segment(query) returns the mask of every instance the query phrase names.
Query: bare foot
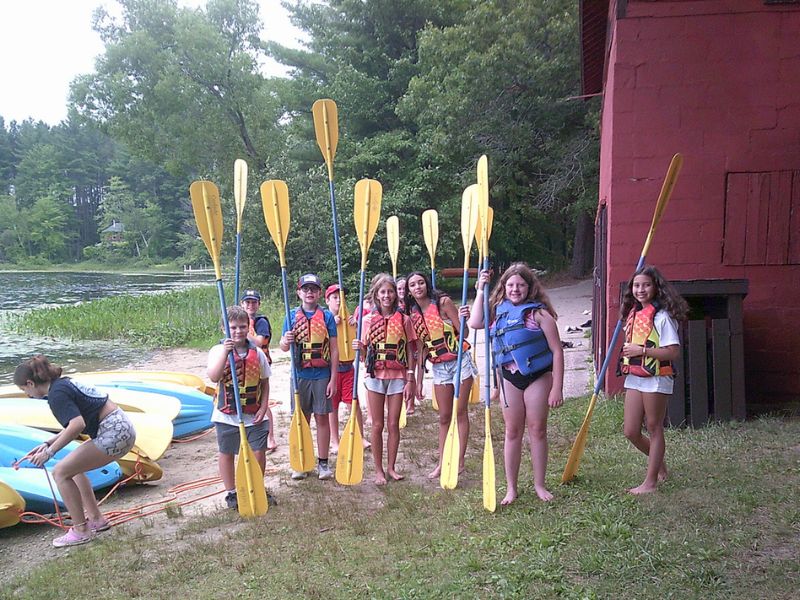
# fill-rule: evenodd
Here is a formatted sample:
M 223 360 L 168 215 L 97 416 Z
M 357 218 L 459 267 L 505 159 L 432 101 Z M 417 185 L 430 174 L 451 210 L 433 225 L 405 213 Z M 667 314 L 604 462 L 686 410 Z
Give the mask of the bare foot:
M 509 490 L 505 497 L 501 501 L 501 506 L 507 506 L 511 504 L 516 500 L 517 496 L 516 492 Z
M 380 486 L 385 485 L 386 485 L 387 481 L 384 473 L 382 472 L 378 472 L 380 473 L 376 473 L 374 481 L 376 485 Z
M 404 479 L 404 476 L 393 469 L 389 469 L 388 472 L 389 476 L 395 481 L 400 481 Z
M 371 446 L 371 442 L 367 441 L 366 439 L 362 439 L 362 444 L 364 449 L 369 449 Z
M 547 489 L 542 486 L 534 486 L 538 497 L 543 501 L 546 502 L 553 500 L 554 496 Z
M 652 493 L 656 491 L 657 489 L 656 485 L 648 484 L 644 483 L 628 490 L 629 493 L 635 495 L 640 495 Z
M 663 461 L 657 477 L 657 481 L 660 483 L 667 480 L 669 473 L 667 469 L 666 465 Z
M 339 449 L 339 445 L 337 444 L 333 445 L 332 446 L 330 452 L 332 454 L 338 454 Z
M 432 480 L 435 479 L 439 478 L 439 477 L 441 473 L 441 465 L 438 465 L 434 470 L 429 473 L 427 477 Z

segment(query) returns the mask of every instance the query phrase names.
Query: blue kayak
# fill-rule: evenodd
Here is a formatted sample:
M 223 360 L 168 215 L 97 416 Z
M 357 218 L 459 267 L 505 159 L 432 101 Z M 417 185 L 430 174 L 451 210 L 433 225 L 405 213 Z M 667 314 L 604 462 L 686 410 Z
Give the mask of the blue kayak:
M 51 438 L 52 433 L 30 427 L 18 425 L 0 425 L 0 467 L 9 468 L 18 460 L 24 456 L 33 448 Z M 117 462 L 112 462 L 103 467 L 89 471 L 86 474 L 92 486 L 96 490 L 110 486 L 122 478 L 122 472 Z M 58 452 L 44 465 L 51 473 L 56 464 L 79 446 L 79 442 L 72 442 Z M 20 463 L 19 471 L 39 471 L 44 477 L 44 471 L 27 461 Z M 13 483 L 1 476 L 7 484 L 16 489 L 24 498 L 29 499 Z M 30 479 L 39 480 L 34 476 L 23 473 L 21 477 Z M 47 491 L 47 496 L 52 509 L 52 499 L 48 486 Z
M 150 381 L 120 380 L 103 381 L 102 387 L 113 387 L 130 390 L 172 396 L 177 398 L 181 404 L 181 410 L 175 421 L 182 420 L 197 419 L 211 415 L 213 408 L 213 399 L 191 387 L 175 384 Z

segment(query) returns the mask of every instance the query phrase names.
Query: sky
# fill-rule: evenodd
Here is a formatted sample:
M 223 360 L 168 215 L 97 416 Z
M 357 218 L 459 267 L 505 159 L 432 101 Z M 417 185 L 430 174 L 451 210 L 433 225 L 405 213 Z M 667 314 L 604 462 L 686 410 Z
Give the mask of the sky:
M 30 118 L 56 125 L 66 117 L 70 82 L 78 75 L 94 71 L 94 58 L 103 53 L 103 47 L 98 34 L 91 29 L 91 16 L 96 7 L 105 6 L 111 15 L 119 12 L 114 0 L 0 0 L 0 99 L 0 113 L 7 126 L 12 120 L 21 121 Z M 287 11 L 280 5 L 280 0 L 259 0 L 261 21 L 269 24 L 261 36 L 289 46 L 298 46 L 303 34 L 289 22 Z M 272 62 L 263 66 L 264 74 L 277 75 L 284 72 L 281 66 Z M 180 6 L 205 6 L 205 0 L 177 0 Z

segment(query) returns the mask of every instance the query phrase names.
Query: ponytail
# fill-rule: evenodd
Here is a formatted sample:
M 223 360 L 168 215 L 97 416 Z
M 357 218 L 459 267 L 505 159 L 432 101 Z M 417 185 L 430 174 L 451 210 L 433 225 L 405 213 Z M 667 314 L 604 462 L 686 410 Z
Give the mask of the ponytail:
M 13 379 L 15 385 L 22 387 L 26 385 L 27 381 L 32 381 L 34 384 L 39 385 L 50 382 L 62 376 L 62 368 L 53 366 L 44 355 L 39 354 L 22 363 L 16 368 Z

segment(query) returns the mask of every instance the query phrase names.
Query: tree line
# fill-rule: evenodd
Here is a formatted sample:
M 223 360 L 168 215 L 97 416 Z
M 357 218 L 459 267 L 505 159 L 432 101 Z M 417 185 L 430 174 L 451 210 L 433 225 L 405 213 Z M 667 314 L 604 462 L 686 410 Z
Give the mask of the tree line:
M 462 188 L 473 182 L 477 157 L 487 153 L 495 225 L 490 247 L 495 261 L 527 260 L 536 267 L 589 269 L 592 243 L 579 247 L 591 237 L 593 209 L 596 203 L 598 140 L 596 103 L 575 99 L 580 87 L 577 5 L 569 0 L 341 0 L 285 2 L 294 23 L 308 35 L 303 49 L 288 48 L 261 37 L 272 25 L 253 0 L 210 0 L 204 9 L 180 8 L 175 0 L 119 0 L 121 17 L 97 9 L 93 25 L 106 46 L 93 72 L 78 77 L 72 84 L 70 121 L 59 126 L 76 130 L 98 147 L 113 147 L 120 158 L 92 180 L 105 223 L 111 215 L 137 215 L 135 229 L 148 232 L 147 222 L 166 229 L 137 239 L 138 246 L 164 253 L 190 252 L 197 247 L 179 236 L 191 229 L 186 190 L 191 179 L 208 178 L 220 185 L 230 232 L 235 218 L 232 194 L 233 160 L 244 157 L 249 163 L 250 183 L 244 223 L 243 276 L 252 285 L 267 285 L 280 269 L 264 225 L 257 188 L 261 181 L 274 178 L 288 181 L 293 226 L 287 247 L 287 264 L 292 271 L 313 270 L 329 281 L 335 277 L 327 173 L 314 138 L 311 106 L 317 98 L 330 97 L 338 103 L 340 139 L 334 165 L 344 269 L 355 277 L 360 255 L 352 227 L 352 187 L 363 176 L 378 179 L 384 187 L 383 218 L 398 214 L 401 229 L 400 270 L 424 267 L 427 262 L 419 217 L 427 207 L 439 210 L 441 231 L 437 265 L 460 265 L 459 211 Z M 370 262 L 375 270 L 389 264 L 384 233 L 374 241 Z M 260 64 L 269 57 L 290 68 L 288 78 L 264 76 Z M 78 257 L 91 239 L 88 234 L 75 244 L 69 236 L 64 245 Z M 13 179 L 18 207 L 21 192 L 20 161 Z M 128 160 L 138 169 L 111 168 Z M 54 179 L 63 171 L 45 170 Z

